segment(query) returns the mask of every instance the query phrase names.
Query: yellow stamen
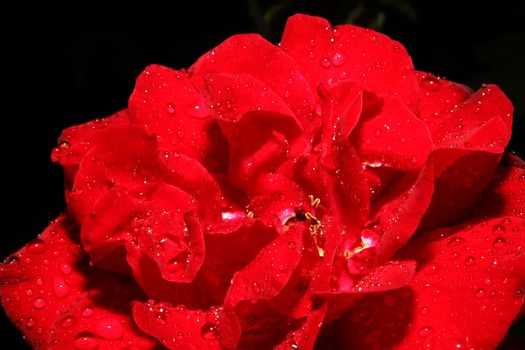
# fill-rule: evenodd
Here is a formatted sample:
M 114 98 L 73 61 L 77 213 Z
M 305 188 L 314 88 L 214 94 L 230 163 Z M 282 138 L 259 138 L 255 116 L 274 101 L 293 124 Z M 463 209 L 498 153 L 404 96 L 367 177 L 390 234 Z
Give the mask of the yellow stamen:
M 309 195 L 310 202 L 311 206 L 315 209 L 320 205 L 320 198 L 317 198 L 312 195 Z
M 254 217 L 254 213 L 252 211 L 248 211 L 246 215 L 249 219 L 252 219 Z

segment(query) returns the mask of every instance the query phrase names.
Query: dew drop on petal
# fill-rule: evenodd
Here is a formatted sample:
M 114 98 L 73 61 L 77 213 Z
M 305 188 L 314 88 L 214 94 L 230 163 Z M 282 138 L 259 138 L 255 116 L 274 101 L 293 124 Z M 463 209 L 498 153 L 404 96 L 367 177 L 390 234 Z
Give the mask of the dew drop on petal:
M 465 263 L 464 261 L 465 266 L 472 266 L 474 265 L 476 260 L 475 257 L 471 256 L 467 256 L 465 259 Z
M 476 288 L 475 295 L 476 297 L 481 298 L 485 296 L 486 294 L 486 290 L 483 288 L 478 288 L 477 290 Z
M 322 58 L 320 63 L 323 68 L 329 68 L 331 67 L 331 63 L 329 59 L 326 57 L 324 57 Z
M 69 285 L 62 277 L 56 276 L 53 279 L 53 291 L 55 295 L 59 298 L 63 298 L 67 296 L 70 292 L 71 289 Z
M 346 62 L 346 56 L 342 53 L 335 53 L 332 57 L 332 61 L 331 59 L 332 64 L 336 67 L 338 67 L 342 65 Z
M 37 238 L 33 240 L 28 244 L 27 249 L 30 253 L 36 254 L 40 254 L 44 252 L 46 249 L 46 243 L 42 240 L 38 238 Z
M 420 87 L 429 91 L 433 92 L 438 91 L 441 87 L 441 83 L 438 78 L 430 75 L 423 78 L 420 82 Z
M 120 321 L 114 318 L 109 317 L 101 319 L 97 324 L 95 331 L 98 336 L 103 339 L 110 340 L 117 340 L 122 338 L 124 332 L 123 327 Z
M 428 326 L 424 326 L 420 328 L 418 333 L 421 337 L 425 337 L 429 336 L 432 332 L 433 328 Z
M 36 320 L 34 318 L 30 317 L 26 320 L 26 322 L 25 326 L 26 324 L 27 329 L 31 329 L 34 328 L 35 324 L 36 324 Z
M 211 322 L 206 322 L 201 328 L 201 336 L 203 339 L 210 340 L 214 338 L 215 336 L 216 328 L 216 324 Z
M 65 329 L 72 327 L 75 323 L 76 321 L 74 317 L 70 316 L 64 318 L 61 323 L 61 326 Z
M 81 313 L 82 317 L 83 317 L 87 318 L 92 316 L 94 312 L 94 311 L 91 307 L 87 306 L 89 307 L 85 307 Z
M 497 237 L 496 237 L 493 242 L 493 246 L 496 248 L 500 248 L 505 247 L 507 243 L 505 237 L 501 236 Z
M 168 103 L 166 107 L 166 112 L 171 115 L 175 114 L 176 113 L 176 109 L 174 104 L 170 103 Z
M 33 304 L 36 309 L 43 309 L 46 305 L 47 303 L 45 299 L 41 298 L 36 298 Z
M 97 349 L 98 345 L 98 341 L 95 335 L 91 332 L 87 331 L 85 331 L 78 333 L 74 338 L 73 343 L 73 347 L 78 350 L 92 350 Z
M 257 294 L 261 293 L 261 289 L 260 285 L 256 282 L 253 282 L 252 288 L 253 292 Z
M 72 272 L 72 268 L 70 264 L 68 263 L 62 263 L 59 267 L 59 269 L 63 274 L 68 275 Z

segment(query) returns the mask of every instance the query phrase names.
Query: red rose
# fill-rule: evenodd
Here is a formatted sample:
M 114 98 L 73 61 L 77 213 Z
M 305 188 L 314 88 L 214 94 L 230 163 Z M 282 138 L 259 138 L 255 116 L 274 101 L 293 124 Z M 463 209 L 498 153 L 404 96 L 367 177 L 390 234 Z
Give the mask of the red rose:
M 323 18 L 298 15 L 289 18 L 280 45 L 272 45 L 257 35 L 236 35 L 201 57 L 188 71 L 151 65 L 139 76 L 127 109 L 112 116 L 66 129 L 51 157 L 64 167 L 67 210 L 38 237 L 0 265 L 0 295 L 4 310 L 34 348 L 41 349 L 198 349 L 333 349 L 496 348 L 514 320 L 521 318 L 525 292 L 525 164 L 515 155 L 501 161 L 511 133 L 512 105 L 497 86 L 484 86 L 478 91 L 416 70 L 402 45 L 379 33 L 350 25 L 333 27 Z

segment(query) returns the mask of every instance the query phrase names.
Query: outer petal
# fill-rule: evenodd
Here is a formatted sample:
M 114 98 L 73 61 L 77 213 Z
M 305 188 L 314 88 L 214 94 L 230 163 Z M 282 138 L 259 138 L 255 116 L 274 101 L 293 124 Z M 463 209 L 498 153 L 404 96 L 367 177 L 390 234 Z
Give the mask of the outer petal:
M 425 164 L 432 150 L 432 141 L 426 125 L 410 110 L 397 100 L 385 98 L 381 103 L 380 109 L 376 115 L 364 115 L 353 134 L 352 139 L 363 161 L 370 164 L 383 165 L 406 172 L 421 169 Z
M 153 349 L 157 343 L 136 329 L 130 317 L 129 303 L 133 300 L 145 298 L 135 283 L 121 276 L 101 271 L 91 271 L 88 263 L 87 256 L 81 249 L 76 241 L 77 232 L 67 214 L 56 219 L 38 238 L 32 241 L 9 259 L 10 264 L 0 265 L 0 293 L 2 304 L 7 314 L 23 333 L 30 344 L 36 349 L 95 348 L 115 349 L 133 345 L 141 349 Z
M 221 127 L 228 140 L 230 147 L 230 154 L 229 175 L 233 184 L 242 189 L 246 189 L 250 182 L 263 173 L 275 171 L 282 163 L 289 159 L 293 159 L 303 152 L 307 145 L 303 135 L 303 131 L 294 117 L 279 114 L 260 111 L 253 111 L 245 114 L 239 122 L 222 122 Z
M 204 99 L 200 92 L 189 80 L 186 73 L 173 70 L 169 68 L 157 65 L 151 65 L 138 77 L 134 91 L 129 100 L 130 119 L 131 123 L 143 126 L 147 131 L 156 135 L 160 149 L 171 152 L 181 153 L 196 159 L 205 164 L 216 167 L 220 167 L 220 162 L 216 159 L 225 160 L 227 156 L 227 146 L 212 120 Z
M 127 260 L 135 274 L 142 269 L 141 260 L 143 256 L 155 261 L 164 279 L 171 281 L 186 282 L 191 282 L 201 267 L 204 256 L 204 247 L 203 234 L 198 219 L 194 216 L 197 210 L 194 200 L 190 195 L 171 185 L 162 184 L 155 186 L 144 186 L 135 189 L 135 193 L 128 194 L 117 189 L 110 192 L 96 204 L 93 214 L 85 222 L 82 228 L 81 235 L 83 244 L 95 262 L 112 270 L 124 262 L 117 264 L 115 251 L 125 245 L 127 252 Z
M 483 218 L 491 218 L 505 216 L 513 216 L 519 218 L 525 218 L 525 168 L 509 167 L 499 167 L 491 182 L 485 191 L 466 214 L 465 218 L 476 220 Z
M 317 123 L 314 119 L 319 117 L 315 114 L 317 99 L 314 92 L 316 87 L 311 88 L 299 70 L 296 62 L 287 54 L 258 35 L 252 34 L 245 34 L 231 37 L 199 59 L 189 70 L 194 79 L 199 80 L 201 75 L 217 72 L 233 74 L 249 74 L 264 84 L 284 101 L 296 116 L 307 135 L 312 135 L 313 128 Z
M 398 349 L 431 348 L 480 348 L 494 349 L 502 339 L 523 305 L 525 281 L 525 257 L 521 248 L 525 242 L 525 227 L 521 221 L 509 217 L 473 224 L 438 230 L 430 236 L 438 241 L 413 240 L 402 256 L 415 258 L 420 264 L 420 269 L 410 284 L 410 288 L 406 294 L 370 296 L 369 302 L 360 304 L 340 320 L 341 331 L 340 335 L 348 348 L 394 348 Z M 493 233 L 493 227 L 502 225 L 504 230 Z M 369 312 L 368 316 L 363 320 L 357 316 Z M 389 320 L 396 323 L 392 329 Z
M 189 310 L 182 305 L 174 306 L 168 303 L 156 303 L 151 300 L 145 303 L 133 303 L 133 316 L 138 325 L 142 330 L 158 339 L 163 345 L 172 350 L 193 350 L 202 349 L 219 350 L 222 348 L 217 337 L 217 329 L 218 315 L 221 310 L 217 308 L 206 312 L 199 310 Z
M 143 129 L 136 126 L 127 125 L 123 126 L 111 126 L 91 134 L 84 140 L 83 145 L 90 146 L 81 161 L 75 177 L 73 187 L 66 198 L 69 206 L 76 219 L 82 223 L 91 212 L 95 203 L 111 189 L 115 186 L 119 188 L 130 188 L 145 182 L 157 180 L 162 176 L 163 169 L 157 158 L 156 143 L 152 137 L 145 133 Z
M 473 92 L 469 87 L 450 81 L 437 77 L 430 73 L 417 71 L 416 76 L 419 82 L 420 91 L 419 102 L 419 112 L 418 116 L 424 121 L 432 133 L 439 128 L 442 121 L 448 118 L 449 114 L 468 99 Z
M 291 16 L 287 22 L 281 41 L 281 48 L 296 60 L 312 88 L 316 89 L 319 83 L 327 85 L 335 84 L 342 80 L 355 80 L 361 82 L 367 91 L 371 91 L 380 96 L 386 96 L 398 98 L 413 111 L 417 111 L 418 88 L 416 78 L 411 60 L 403 46 L 383 35 L 374 31 L 350 25 L 343 25 L 333 28 L 324 18 L 302 15 Z

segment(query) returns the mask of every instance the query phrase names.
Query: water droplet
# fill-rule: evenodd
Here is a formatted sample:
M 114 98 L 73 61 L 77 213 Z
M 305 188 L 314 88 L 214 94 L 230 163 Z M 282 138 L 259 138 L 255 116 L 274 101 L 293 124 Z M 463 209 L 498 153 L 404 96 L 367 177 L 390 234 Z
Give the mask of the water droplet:
M 95 331 L 97 335 L 101 338 L 108 340 L 117 340 L 122 338 L 124 331 L 122 325 L 120 321 L 114 318 L 109 318 L 109 317 L 101 320 L 97 323 Z
M 435 264 L 431 264 L 426 268 L 424 269 L 424 273 L 429 276 L 437 274 L 440 271 L 441 267 L 440 265 Z
M 323 68 L 327 68 L 331 67 L 331 63 L 329 59 L 327 58 L 329 57 L 323 57 L 320 62 L 320 63 Z
M 61 323 L 62 327 L 66 329 L 69 328 L 70 328 L 74 325 L 76 321 L 74 317 L 70 316 L 67 316 Z
M 36 320 L 34 318 L 30 317 L 26 320 L 26 327 L 29 329 L 35 328 L 34 327 L 36 323 Z
M 475 293 L 475 296 L 479 298 L 481 298 L 485 296 L 486 294 L 486 290 L 483 288 L 478 288 Z
M 336 67 L 338 67 L 342 65 L 346 62 L 346 56 L 342 53 L 335 53 L 332 57 L 332 61 L 331 59 L 332 64 Z
M 494 238 L 493 245 L 494 247 L 499 248 L 505 247 L 507 243 L 505 237 L 501 236 Z
M 253 292 L 257 294 L 261 293 L 261 289 L 260 285 L 256 282 L 253 282 L 252 288 Z
M 432 332 L 432 327 L 428 326 L 424 326 L 420 328 L 418 333 L 421 337 L 425 337 L 429 336 Z
M 371 41 L 373 42 L 377 41 L 377 35 L 373 34 L 370 38 Z
M 207 322 L 201 327 L 201 336 L 203 339 L 210 340 L 214 338 L 215 338 L 216 325 L 215 323 Z
M 67 296 L 70 292 L 71 289 L 69 285 L 62 277 L 56 276 L 53 279 L 53 290 L 55 294 L 58 298 L 63 298 Z
M 450 247 L 457 247 L 463 244 L 465 240 L 464 239 L 463 237 L 459 236 L 454 236 L 456 237 L 451 237 L 447 242 L 447 246 Z
M 171 115 L 175 114 L 176 113 L 176 109 L 174 104 L 170 103 L 168 103 L 166 107 L 166 112 Z
M 46 306 L 47 302 L 42 298 L 36 298 L 33 304 L 36 309 L 42 309 Z
M 380 129 L 376 129 L 374 133 L 374 136 L 378 137 L 381 136 L 382 133 Z
M 167 261 L 169 271 L 173 273 L 176 272 L 181 271 L 179 270 L 188 263 L 189 255 L 190 255 L 189 251 L 185 250 L 178 252 L 177 255 Z
M 26 291 L 26 295 L 29 296 L 33 295 L 33 290 L 31 289 L 27 289 Z
M 94 312 L 94 310 L 90 307 L 88 306 L 84 308 L 84 309 L 81 313 L 82 317 L 86 317 L 87 318 L 92 316 Z
M 484 280 L 484 284 L 487 286 L 491 286 L 493 285 L 493 281 L 490 277 L 486 277 Z
M 501 224 L 498 224 L 493 226 L 492 230 L 494 234 L 500 234 L 505 232 L 506 230 L 505 226 Z
M 465 266 L 472 266 L 474 265 L 476 260 L 475 257 L 471 256 L 467 256 L 465 259 L 465 263 L 464 261 Z
M 209 113 L 207 109 L 203 104 L 199 103 L 196 103 L 189 105 L 186 111 L 190 116 L 201 119 L 209 116 Z
M 294 249 L 296 246 L 296 245 L 295 241 L 291 240 L 288 242 L 288 246 L 290 249 Z
M 33 240 L 28 244 L 27 249 L 30 253 L 36 254 L 40 254 L 44 252 L 46 249 L 46 243 L 42 240 L 38 238 L 37 238 Z
M 68 263 L 62 263 L 59 267 L 59 269 L 63 274 L 68 275 L 72 272 L 72 268 L 70 264 Z
M 97 348 L 98 346 L 98 341 L 93 333 L 88 331 L 84 331 L 79 333 L 74 337 L 73 344 L 74 348 L 80 350 L 93 350 Z
M 438 91 L 441 87 L 441 83 L 438 78 L 435 77 L 431 75 L 428 75 L 420 81 L 420 87 L 432 92 Z

